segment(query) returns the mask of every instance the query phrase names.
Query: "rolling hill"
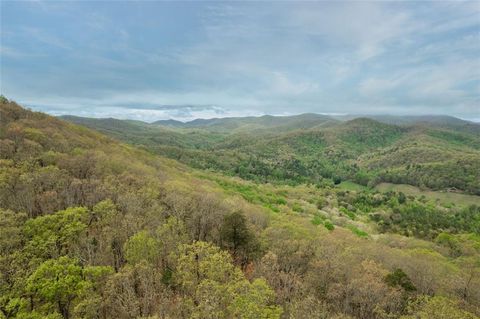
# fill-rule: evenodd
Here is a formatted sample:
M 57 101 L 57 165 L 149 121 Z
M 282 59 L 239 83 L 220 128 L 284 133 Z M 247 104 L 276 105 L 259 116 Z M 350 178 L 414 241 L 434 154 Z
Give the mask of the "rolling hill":
M 272 116 L 199 120 L 171 125 L 163 120 L 152 124 L 108 119 L 86 119 L 71 117 L 65 119 L 94 129 L 128 143 L 141 146 L 151 151 L 177 160 L 196 168 L 218 170 L 228 174 L 263 182 L 309 183 L 322 184 L 347 180 L 370 186 L 383 182 L 406 184 L 437 190 L 455 190 L 480 195 L 480 125 L 451 117 L 435 116 L 405 117 L 383 116 L 368 118 L 364 117 L 341 121 L 328 116 L 310 114 L 288 117 L 276 117 Z
M 321 126 L 334 125 L 338 121 L 328 116 L 310 113 L 311 114 L 303 114 L 292 116 L 276 116 L 266 115 L 259 117 L 242 117 L 224 118 L 202 119 L 197 119 L 184 123 L 176 121 L 172 124 L 172 120 L 160 121 L 155 122 L 152 124 L 188 128 L 198 128 L 215 131 L 230 133 L 234 133 L 250 131 L 263 131 L 274 130 L 284 132 L 299 129 L 306 129 Z
M 359 188 L 351 190 L 331 186 L 257 183 L 211 171 L 197 170 L 145 150 L 118 141 L 93 130 L 43 114 L 29 111 L 8 100 L 0 100 L 0 318 L 135 318 L 139 317 L 208 318 L 213 312 L 222 318 L 381 318 L 378 311 L 391 317 L 430 315 L 438 306 L 451 317 L 474 318 L 480 313 L 480 269 L 476 263 L 480 255 L 480 207 L 432 200 L 389 190 L 385 193 Z M 319 130 L 315 128 L 265 136 L 254 144 L 217 142 L 238 155 L 240 151 L 253 152 L 252 145 L 263 146 L 259 151 L 264 160 L 276 160 L 280 146 L 309 160 L 309 149 L 326 156 L 333 156 L 328 150 L 337 143 L 344 145 L 346 157 L 400 142 L 409 130 L 363 119 Z M 111 123 L 122 129 L 150 125 L 129 121 L 101 120 L 109 132 Z M 369 137 L 376 136 L 375 141 L 351 150 L 351 146 Z M 172 131 L 185 140 L 188 131 Z M 199 157 L 212 152 L 199 148 Z M 296 172 L 300 166 L 292 166 L 287 172 Z M 167 136 L 172 132 L 160 127 Z

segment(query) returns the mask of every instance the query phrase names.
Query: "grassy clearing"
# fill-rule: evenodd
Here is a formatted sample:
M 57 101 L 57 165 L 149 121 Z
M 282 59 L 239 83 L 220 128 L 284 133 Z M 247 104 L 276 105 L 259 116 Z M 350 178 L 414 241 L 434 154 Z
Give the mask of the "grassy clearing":
M 437 199 L 440 203 L 448 205 L 453 204 L 461 206 L 466 206 L 474 204 L 480 205 L 480 196 L 472 195 L 450 192 L 434 191 L 428 190 L 422 190 L 419 188 L 411 185 L 401 184 L 382 183 L 376 186 L 376 190 L 383 192 L 393 191 L 402 192 L 407 195 L 420 196 L 424 195 L 427 199 L 437 201 Z
M 341 188 L 340 189 L 352 191 L 359 191 L 365 190 L 369 189 L 365 186 L 349 181 L 342 181 L 337 187 Z
M 247 201 L 254 204 L 258 204 L 276 213 L 280 212 L 279 206 L 288 204 L 286 198 L 265 188 L 260 185 L 249 182 L 241 181 L 236 181 L 232 179 L 217 177 L 213 175 L 200 174 L 199 177 L 213 181 L 229 194 L 237 194 L 244 198 Z

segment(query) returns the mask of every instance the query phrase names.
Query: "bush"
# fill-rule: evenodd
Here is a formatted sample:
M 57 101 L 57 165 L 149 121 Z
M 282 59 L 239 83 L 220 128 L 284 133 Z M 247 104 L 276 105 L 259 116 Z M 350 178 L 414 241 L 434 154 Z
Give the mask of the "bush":
M 325 228 L 330 231 L 334 230 L 335 226 L 333 225 L 331 221 L 327 220 L 324 223 Z
M 365 232 L 365 231 L 358 229 L 356 226 L 350 225 L 346 227 L 348 228 L 356 235 L 360 237 L 364 238 L 368 237 L 368 233 Z

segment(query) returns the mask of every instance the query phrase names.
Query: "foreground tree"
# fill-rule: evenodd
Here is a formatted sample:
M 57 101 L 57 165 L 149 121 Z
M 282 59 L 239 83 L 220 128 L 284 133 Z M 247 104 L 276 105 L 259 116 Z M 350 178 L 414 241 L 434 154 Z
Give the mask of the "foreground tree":
M 28 241 L 25 249 L 32 257 L 36 257 L 42 259 L 57 258 L 63 255 L 80 256 L 80 247 L 87 228 L 88 216 L 88 209 L 79 207 L 77 208 L 71 208 L 49 215 L 43 216 L 28 220 L 25 224 L 24 231 L 27 237 Z
M 27 279 L 27 291 L 32 295 L 32 308 L 41 306 L 48 309 L 47 312 L 57 311 L 66 319 L 70 317 L 72 301 L 82 293 L 86 283 L 82 277 L 82 269 L 74 260 L 67 257 L 61 257 L 58 259 L 52 259 L 47 261 L 40 265 L 34 273 Z
M 203 242 L 196 242 L 190 245 L 181 245 L 174 279 L 181 290 L 183 295 L 185 308 L 188 308 L 188 317 L 197 318 L 279 318 L 282 312 L 281 308 L 272 304 L 274 293 L 263 279 L 257 279 L 250 283 L 244 276 L 240 269 L 234 266 L 228 253 L 209 243 Z
M 220 231 L 221 247 L 227 249 L 231 252 L 235 262 L 243 266 L 249 261 L 258 250 L 258 244 L 253 234 L 248 227 L 245 216 L 239 212 L 235 212 L 225 216 Z
M 145 260 L 143 260 L 133 265 L 127 265 L 121 269 L 121 271 L 110 277 L 106 285 L 104 294 L 107 296 L 105 303 L 106 311 L 110 317 L 121 319 L 135 318 L 156 315 L 161 315 L 162 319 L 168 311 L 169 303 L 169 293 L 165 286 L 161 283 L 161 273 L 156 270 L 152 265 Z

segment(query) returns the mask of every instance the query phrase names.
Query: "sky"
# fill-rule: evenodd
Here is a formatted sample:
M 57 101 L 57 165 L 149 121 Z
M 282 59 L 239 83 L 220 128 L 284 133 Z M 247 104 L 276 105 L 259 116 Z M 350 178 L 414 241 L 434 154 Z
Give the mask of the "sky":
M 284 115 L 310 112 L 328 114 L 386 114 L 397 115 L 444 114 L 480 121 L 480 1 L 388 2 L 343 1 L 327 2 L 240 2 L 68 1 L 0 1 L 0 93 L 32 109 L 56 115 L 72 114 L 81 116 L 127 118 L 148 121 L 171 118 L 184 121 L 199 118 L 271 114 Z

